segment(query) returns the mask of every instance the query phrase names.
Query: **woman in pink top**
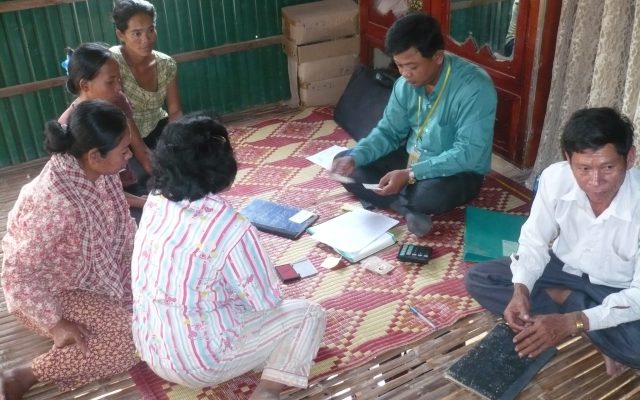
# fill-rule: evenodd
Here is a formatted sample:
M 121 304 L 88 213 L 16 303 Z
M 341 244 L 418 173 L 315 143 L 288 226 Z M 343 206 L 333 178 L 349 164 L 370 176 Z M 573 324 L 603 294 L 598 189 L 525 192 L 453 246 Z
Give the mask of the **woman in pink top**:
M 131 314 L 130 263 L 135 225 L 128 212 L 118 173 L 131 157 L 129 136 L 124 113 L 111 103 L 99 100 L 88 100 L 78 104 L 65 128 L 56 121 L 50 121 L 45 128 L 45 148 L 52 156 L 39 175 L 23 187 L 7 219 L 7 232 L 2 241 L 3 261 L 0 279 L 9 312 L 26 327 L 36 333 L 52 339 L 53 345 L 49 351 L 35 358 L 30 364 L 0 373 L 0 398 L 19 399 L 37 382 L 53 382 L 63 391 L 72 390 L 89 382 L 126 371 L 138 362 L 131 334 Z
M 66 124 L 77 105 L 84 101 L 92 99 L 102 99 L 110 102 L 117 106 L 125 113 L 131 137 L 131 149 L 135 158 L 144 171 L 136 171 L 142 183 L 151 171 L 150 152 L 140 136 L 137 126 L 133 119 L 133 113 L 128 99 L 122 92 L 121 81 L 118 64 L 113 55 L 105 45 L 98 43 L 83 43 L 75 50 L 69 50 L 66 65 L 68 76 L 66 87 L 69 92 L 77 97 L 58 119 L 61 124 Z M 137 179 L 134 173 L 135 168 L 131 166 L 121 174 L 122 182 L 125 188 L 127 201 L 130 207 L 138 208 L 137 212 L 132 210 L 132 214 L 139 220 L 140 209 L 144 206 L 145 198 L 138 196 L 148 194 L 144 185 L 135 185 Z

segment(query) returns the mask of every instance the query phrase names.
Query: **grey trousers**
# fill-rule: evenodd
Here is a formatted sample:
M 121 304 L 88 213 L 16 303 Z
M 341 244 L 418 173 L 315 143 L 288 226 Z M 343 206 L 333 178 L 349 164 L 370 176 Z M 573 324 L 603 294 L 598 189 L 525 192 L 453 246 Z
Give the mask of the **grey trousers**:
M 366 166 L 357 167 L 352 177 L 358 183 L 348 184 L 343 184 L 346 190 L 352 193 L 357 197 L 379 208 L 388 208 L 392 206 L 395 210 L 404 213 L 410 211 L 425 214 L 441 214 L 467 203 L 479 194 L 484 177 L 483 175 L 471 172 L 464 172 L 450 176 L 421 180 L 412 185 L 408 185 L 395 195 L 385 196 L 378 195 L 373 191 L 364 188 L 360 183 L 377 183 L 389 171 L 407 168 L 408 155 L 405 149 L 402 147 Z
M 591 283 L 586 274 L 581 277 L 566 273 L 562 271 L 563 263 L 551 252 L 551 258 L 542 275 L 535 284 L 530 294 L 531 314 L 567 313 L 584 310 L 601 304 L 604 298 L 610 294 L 620 291 L 621 289 Z M 480 303 L 483 307 L 496 314 L 502 315 L 513 294 L 512 274 L 510 268 L 511 260 L 507 257 L 500 259 L 479 263 L 473 266 L 465 276 L 465 285 L 470 295 Z M 593 331 L 586 332 L 587 336 L 602 353 L 619 362 L 636 369 L 640 369 L 640 315 L 639 320 L 622 324 L 615 327 Z M 563 304 L 557 304 L 547 295 L 546 288 L 563 288 L 570 289 L 571 293 Z

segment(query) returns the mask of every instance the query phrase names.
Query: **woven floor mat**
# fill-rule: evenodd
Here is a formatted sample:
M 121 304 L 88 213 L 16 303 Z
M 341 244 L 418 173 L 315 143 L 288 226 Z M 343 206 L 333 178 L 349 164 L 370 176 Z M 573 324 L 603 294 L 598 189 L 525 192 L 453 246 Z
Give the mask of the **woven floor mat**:
M 395 258 L 398 249 L 395 245 L 376 255 L 394 264 L 396 268 L 386 276 L 374 274 L 355 264 L 339 270 L 323 270 L 319 266 L 327 256 L 336 254 L 329 248 L 314 241 L 307 235 L 293 241 L 262 233 L 261 239 L 276 265 L 308 257 L 319 271 L 318 275 L 284 287 L 285 297 L 313 299 L 327 310 L 327 327 L 323 341 L 311 373 L 312 381 L 358 366 L 387 351 L 416 342 L 430 334 L 434 330 L 414 317 L 408 309 L 409 305 L 415 305 L 439 328 L 450 326 L 461 318 L 479 311 L 481 307 L 466 294 L 462 279 L 468 264 L 461 259 L 464 225 L 464 207 L 448 213 L 434 217 L 434 228 L 426 238 L 419 239 L 409 232 L 401 216 L 387 210 L 377 210 L 402 222 L 393 231 L 399 241 L 426 244 L 434 249 L 433 258 L 427 266 L 398 262 Z M 297 115 L 267 119 L 249 126 L 231 128 L 231 137 L 240 167 L 233 189 L 223 195 L 239 210 L 254 196 L 312 210 L 320 215 L 320 222 L 339 215 L 343 204 L 358 204 L 357 200 L 331 179 L 323 169 L 305 158 L 332 145 L 351 146 L 355 143 L 332 119 L 333 108 L 306 109 Z M 247 399 L 260 378 L 256 373 L 247 374 L 212 388 L 193 390 L 165 382 L 154 376 L 144 365 L 132 370 L 132 375 L 142 393 L 148 398 L 171 399 Z M 527 212 L 530 198 L 528 190 L 500 175 L 493 173 L 486 178 L 479 196 L 472 202 L 473 206 L 522 214 Z

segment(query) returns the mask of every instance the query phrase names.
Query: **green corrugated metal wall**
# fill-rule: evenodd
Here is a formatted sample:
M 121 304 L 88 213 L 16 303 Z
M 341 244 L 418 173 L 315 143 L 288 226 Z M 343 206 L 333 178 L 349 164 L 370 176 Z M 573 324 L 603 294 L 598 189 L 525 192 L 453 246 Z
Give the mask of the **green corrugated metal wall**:
M 99 41 L 116 44 L 116 39 L 111 19 L 112 0 L 89 0 L 26 10 L 0 13 L 0 88 L 54 78 L 64 75 L 59 63 L 64 57 L 64 47 L 75 47 L 84 41 Z M 290 98 L 286 58 L 278 44 L 265 47 L 187 62 L 179 63 L 178 76 L 183 111 L 213 109 L 222 113 L 241 110 Z M 156 5 L 158 38 L 157 49 L 168 54 L 175 54 L 257 39 L 281 34 L 281 22 L 280 9 L 285 6 L 310 2 L 305 0 L 151 0 Z M 42 128 L 45 121 L 57 117 L 71 100 L 61 86 L 0 99 L 0 167 L 15 164 L 44 156 L 42 148 Z

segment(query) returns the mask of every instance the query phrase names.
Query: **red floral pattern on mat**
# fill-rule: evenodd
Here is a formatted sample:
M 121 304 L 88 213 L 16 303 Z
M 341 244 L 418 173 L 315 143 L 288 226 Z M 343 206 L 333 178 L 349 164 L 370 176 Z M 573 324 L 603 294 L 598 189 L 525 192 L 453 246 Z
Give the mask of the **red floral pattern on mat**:
M 391 349 L 408 345 L 430 334 L 433 330 L 419 321 L 408 310 L 408 305 L 415 305 L 440 328 L 450 326 L 459 319 L 481 309 L 467 294 L 461 279 L 470 265 L 462 260 L 464 224 L 464 208 L 460 207 L 448 213 L 434 217 L 434 229 L 425 239 L 418 239 L 408 231 L 401 217 L 390 211 L 379 211 L 400 220 L 401 224 L 393 230 L 399 242 L 411 242 L 429 245 L 434 249 L 433 258 L 426 267 L 395 261 L 396 245 L 376 255 L 396 265 L 389 275 L 380 276 L 363 269 L 357 264 L 332 272 L 318 267 L 328 255 L 335 255 L 331 249 L 310 239 L 307 235 L 293 241 L 261 233 L 261 239 L 276 265 L 308 257 L 319 270 L 318 275 L 284 287 L 284 292 L 288 298 L 310 298 L 320 303 L 327 311 L 327 329 L 312 372 L 312 381 L 358 366 Z M 223 195 L 239 210 L 254 196 L 313 210 L 320 215 L 320 222 L 337 216 L 343 203 L 359 203 L 337 183 L 328 178 L 327 173 L 304 158 L 334 144 L 349 147 L 355 143 L 332 119 L 333 107 L 323 107 L 304 110 L 300 114 L 286 118 L 273 118 L 244 127 L 231 128 L 231 137 L 239 164 L 237 180 L 231 190 Z M 173 399 L 244 399 L 249 397 L 259 378 L 259 373 L 247 374 L 212 388 L 193 390 L 163 382 L 142 365 L 131 372 L 144 398 Z M 480 194 L 471 204 L 477 207 L 525 214 L 529 206 L 529 190 L 493 172 L 486 179 Z

